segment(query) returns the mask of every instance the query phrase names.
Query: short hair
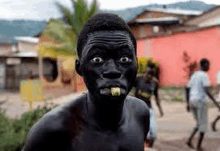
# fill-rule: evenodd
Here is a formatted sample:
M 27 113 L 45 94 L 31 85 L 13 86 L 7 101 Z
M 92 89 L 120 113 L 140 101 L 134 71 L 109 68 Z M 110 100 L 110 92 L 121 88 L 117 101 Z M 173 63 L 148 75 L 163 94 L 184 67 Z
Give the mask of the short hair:
M 210 63 L 208 59 L 204 58 L 200 60 L 200 65 L 202 68 L 205 64 L 209 63 L 208 64 Z
M 79 58 L 81 58 L 81 54 L 84 47 L 88 39 L 88 34 L 91 33 L 98 31 L 124 31 L 128 33 L 131 39 L 135 49 L 135 55 L 136 53 L 136 40 L 129 27 L 125 21 L 117 15 L 116 14 L 104 13 L 100 13 L 95 15 L 85 23 L 82 29 L 82 30 L 78 36 L 77 47 L 77 53 Z
M 147 67 L 153 68 L 157 68 L 156 67 L 154 63 L 148 63 Z

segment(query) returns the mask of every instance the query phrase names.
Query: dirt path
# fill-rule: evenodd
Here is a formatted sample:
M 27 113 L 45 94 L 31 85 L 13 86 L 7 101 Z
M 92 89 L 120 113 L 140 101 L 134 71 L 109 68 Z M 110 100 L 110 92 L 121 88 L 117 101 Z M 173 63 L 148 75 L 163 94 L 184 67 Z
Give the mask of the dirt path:
M 156 151 L 190 151 L 190 147 L 189 149 L 185 144 L 185 143 L 191 132 L 191 131 L 195 125 L 195 122 L 191 113 L 187 112 L 186 113 L 185 105 L 184 103 L 166 102 L 165 101 L 161 103 L 165 112 L 165 116 L 161 118 L 160 119 L 159 114 L 156 106 L 153 103 L 153 106 L 156 111 L 156 115 L 158 126 L 157 140 L 155 143 L 155 147 Z M 208 121 L 209 121 L 207 133 L 205 137 L 203 145 L 206 151 L 220 151 L 220 120 L 217 126 L 218 131 L 216 132 L 211 131 L 211 127 L 210 125 L 211 123 L 215 118 L 217 114 L 218 113 L 217 108 L 209 108 L 208 113 Z M 194 140 L 193 141 L 195 147 L 197 143 L 197 139 L 198 135 L 197 134 Z
M 155 143 L 155 151 L 191 151 L 185 144 L 186 141 L 189 136 L 191 131 L 195 124 L 193 117 L 190 113 L 186 112 L 185 105 L 184 103 L 176 102 L 170 102 L 162 100 L 162 106 L 165 113 L 164 117 L 160 118 L 159 115 L 158 110 L 153 100 L 153 106 L 156 112 L 156 117 L 158 125 L 157 140 Z M 29 110 L 29 106 L 27 102 L 24 103 L 20 98 L 19 93 L 4 92 L 0 94 L 0 103 L 6 101 L 5 103 L 2 103 L 1 107 L 7 109 L 6 115 L 13 118 L 18 117 L 23 113 Z M 207 134 L 205 136 L 204 142 L 203 144 L 206 150 L 207 151 L 220 151 L 220 120 L 217 126 L 218 132 L 212 132 L 210 128 L 210 123 L 213 121 L 217 114 L 217 108 L 209 108 L 208 113 L 208 120 L 209 122 Z M 62 104 L 71 100 L 82 94 L 80 93 L 72 93 L 56 98 L 51 101 L 56 104 Z M 46 104 L 43 102 L 34 102 L 34 108 L 37 108 L 38 105 L 42 106 Z M 197 135 L 193 142 L 195 146 L 197 142 Z

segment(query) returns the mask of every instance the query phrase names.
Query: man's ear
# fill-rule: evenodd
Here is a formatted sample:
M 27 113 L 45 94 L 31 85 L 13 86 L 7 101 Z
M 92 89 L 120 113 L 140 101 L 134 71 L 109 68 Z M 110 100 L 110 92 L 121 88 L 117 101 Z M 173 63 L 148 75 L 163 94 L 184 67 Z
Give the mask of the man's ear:
M 75 69 L 77 73 L 81 76 L 82 76 L 81 69 L 81 65 L 79 59 L 76 59 L 75 62 Z

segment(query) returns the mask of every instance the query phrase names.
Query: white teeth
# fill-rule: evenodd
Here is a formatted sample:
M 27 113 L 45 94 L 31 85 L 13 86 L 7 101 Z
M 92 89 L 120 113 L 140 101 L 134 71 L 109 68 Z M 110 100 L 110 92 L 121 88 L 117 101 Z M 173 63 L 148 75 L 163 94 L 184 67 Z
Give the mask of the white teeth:
M 104 89 L 102 89 L 100 90 L 100 94 L 104 95 L 108 95 L 110 92 L 110 90 L 106 88 Z
M 121 89 L 118 87 L 113 87 L 112 86 L 111 91 L 112 96 L 120 96 L 121 92 Z

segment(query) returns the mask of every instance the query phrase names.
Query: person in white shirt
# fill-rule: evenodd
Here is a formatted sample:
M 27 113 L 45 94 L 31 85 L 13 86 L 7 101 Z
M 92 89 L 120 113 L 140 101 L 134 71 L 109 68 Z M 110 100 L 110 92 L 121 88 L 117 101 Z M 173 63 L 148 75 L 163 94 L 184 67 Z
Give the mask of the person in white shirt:
M 201 146 L 207 127 L 207 107 L 206 96 L 207 94 L 210 98 L 220 110 L 220 106 L 210 92 L 210 87 L 211 87 L 207 73 L 210 64 L 208 60 L 206 59 L 201 59 L 200 64 L 200 70 L 195 72 L 191 77 L 186 89 L 187 110 L 188 111 L 192 111 L 193 114 L 197 123 L 187 142 L 187 145 L 192 148 L 194 148 L 191 142 L 197 131 L 201 132 L 200 133 L 198 142 L 197 147 L 197 151 L 203 151 L 203 149 Z

